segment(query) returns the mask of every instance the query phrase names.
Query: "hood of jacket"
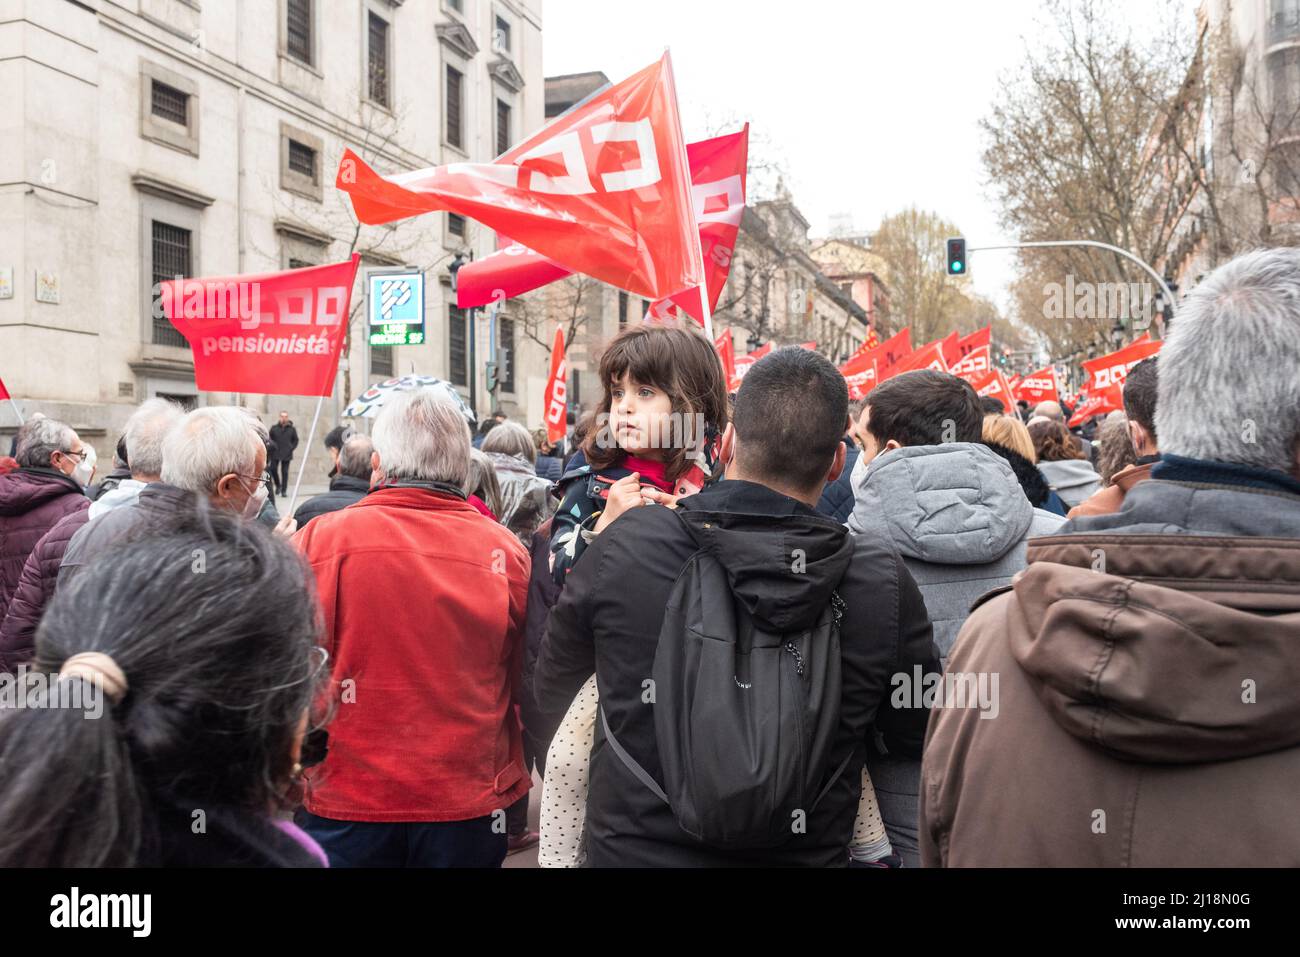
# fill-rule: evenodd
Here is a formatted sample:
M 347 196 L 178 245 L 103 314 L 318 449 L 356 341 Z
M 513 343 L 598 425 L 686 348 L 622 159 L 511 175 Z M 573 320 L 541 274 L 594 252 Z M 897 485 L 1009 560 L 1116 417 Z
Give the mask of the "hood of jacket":
M 496 471 L 528 476 L 536 476 L 535 466 L 521 456 L 498 452 L 487 452 L 486 455 Z
M 1083 459 L 1043 461 L 1038 462 L 1038 469 L 1054 489 L 1068 489 L 1100 484 L 1100 477 L 1091 463 Z
M 70 494 L 84 495 L 82 488 L 71 478 L 53 469 L 28 467 L 18 469 L 0 477 L 0 515 L 20 515 L 51 500 Z
M 1035 463 L 1011 448 L 992 442 L 986 442 L 985 444 L 1005 460 L 1012 469 L 1015 475 L 1031 504 L 1040 508 L 1051 493 L 1051 488 Z
M 1031 565 L 1013 584 L 1025 627 L 1010 627 L 1012 651 L 1057 723 L 1073 735 L 1129 760 L 1173 764 L 1228 760 L 1300 745 L 1300 697 L 1289 692 L 1300 680 L 1300 656 L 1296 649 L 1300 618 L 1300 497 L 1258 490 L 1214 488 L 1151 479 L 1134 487 L 1112 525 L 1104 531 L 1062 534 L 1032 541 L 1027 552 Z
M 147 483 L 128 478 L 122 480 L 116 486 L 105 491 L 89 506 L 89 519 L 93 519 L 109 511 L 134 504 L 137 500 L 142 490 L 147 487 Z
M 861 458 L 854 469 L 855 510 L 866 508 L 880 510 L 902 556 L 938 564 L 965 565 L 995 562 L 1022 541 L 1033 520 L 1034 510 L 1008 462 L 987 446 L 974 443 L 951 443 L 942 445 L 903 447 L 880 454 L 865 467 Z
M 828 605 L 846 570 L 854 550 L 847 528 L 798 501 L 758 484 L 740 480 L 729 480 L 715 484 L 699 494 L 682 499 L 676 512 L 700 547 L 717 560 L 725 570 L 734 595 L 760 627 L 773 632 L 795 631 L 811 627 Z

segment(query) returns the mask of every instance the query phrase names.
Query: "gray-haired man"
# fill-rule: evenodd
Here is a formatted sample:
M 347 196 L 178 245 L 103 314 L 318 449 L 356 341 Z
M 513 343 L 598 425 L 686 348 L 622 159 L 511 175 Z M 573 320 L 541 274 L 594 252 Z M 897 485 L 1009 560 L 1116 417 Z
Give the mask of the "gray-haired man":
M 1162 458 L 1116 513 L 1073 519 L 1054 535 L 1030 542 L 1028 567 L 1007 592 L 983 603 L 968 618 L 949 659 L 949 672 L 1001 675 L 999 720 L 983 721 L 975 711 L 954 708 L 935 711 L 924 752 L 920 825 L 923 862 L 955 866 L 1294 866 L 1300 859 L 1300 828 L 1287 813 L 1300 782 L 1300 699 L 1292 692 L 1300 672 L 1300 249 L 1274 249 L 1242 255 L 1213 271 L 1184 301 L 1160 354 L 1156 422 Z

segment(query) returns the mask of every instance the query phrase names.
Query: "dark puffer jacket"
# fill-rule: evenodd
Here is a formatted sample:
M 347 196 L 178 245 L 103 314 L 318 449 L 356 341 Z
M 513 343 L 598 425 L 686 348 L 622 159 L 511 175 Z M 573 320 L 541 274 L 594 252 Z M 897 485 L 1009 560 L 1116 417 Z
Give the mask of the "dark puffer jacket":
M 25 467 L 0 477 L 0 616 L 6 614 L 11 597 L 17 586 L 27 559 L 39 541 L 58 521 L 71 512 L 87 509 L 90 504 L 81 487 L 75 481 L 58 471 L 47 468 Z
M 331 479 L 328 493 L 314 497 L 295 510 L 294 516 L 300 530 L 315 517 L 347 507 L 364 498 L 370 489 L 369 479 L 363 479 L 348 475 L 340 474 Z
M 57 582 L 58 570 L 70 540 L 89 520 L 90 509 L 80 509 L 63 517 L 39 541 L 27 559 L 0 629 L 0 672 L 14 672 L 18 666 L 32 657 L 35 634 L 45 607 L 53 595 Z
M 827 483 L 816 508 L 817 512 L 842 523 L 846 522 L 852 513 L 855 501 L 854 491 L 851 482 L 851 475 L 861 452 L 854 442 L 847 436 L 842 440 L 847 447 L 846 459 L 843 470 L 836 481 Z
M 995 442 L 985 442 L 986 445 L 1000 456 L 1010 465 L 1025 494 L 1031 505 L 1059 515 L 1066 515 L 1066 509 L 1059 496 L 1054 492 L 1041 472 L 1033 462 L 1014 450 Z

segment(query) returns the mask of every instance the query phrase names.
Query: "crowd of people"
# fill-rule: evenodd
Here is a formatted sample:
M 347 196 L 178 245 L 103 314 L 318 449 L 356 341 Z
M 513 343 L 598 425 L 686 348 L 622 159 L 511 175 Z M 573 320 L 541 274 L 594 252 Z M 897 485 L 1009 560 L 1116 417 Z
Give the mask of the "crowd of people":
M 1300 759 L 1300 527 L 1300 251 L 1266 249 L 1223 264 L 1185 298 L 1160 353 L 1128 371 L 1121 411 L 1076 431 L 1057 402 L 1006 410 L 951 374 L 923 369 L 890 377 L 852 405 L 843 376 L 820 354 L 780 348 L 754 363 L 733 395 L 711 342 L 690 328 L 627 327 L 600 356 L 601 401 L 559 444 L 500 415 L 475 424 L 446 393 L 425 388 L 391 397 L 367 434 L 341 425 L 324 438 L 333 466 L 328 490 L 282 518 L 273 507 L 299 439 L 286 412 L 270 430 L 246 408 L 144 402 L 127 421 L 109 476 L 93 487 L 94 453 L 67 424 L 36 417 L 20 428 L 0 493 L 0 866 L 213 865 L 294 866 L 500 866 L 508 853 L 538 843 L 541 866 L 1129 866 L 1298 864 L 1300 839 L 1284 815 Z M 529 830 L 529 795 L 539 803 L 540 834 Z

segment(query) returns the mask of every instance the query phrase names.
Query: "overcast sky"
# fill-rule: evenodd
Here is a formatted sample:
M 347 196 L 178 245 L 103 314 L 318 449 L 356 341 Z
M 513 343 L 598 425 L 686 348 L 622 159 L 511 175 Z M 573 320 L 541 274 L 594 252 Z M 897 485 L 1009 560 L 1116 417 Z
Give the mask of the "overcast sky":
M 615 83 L 658 58 L 665 46 L 671 49 L 687 139 L 699 139 L 728 119 L 751 122 L 751 162 L 761 149 L 788 168 L 788 186 L 816 236 L 826 234 L 835 214 L 849 213 L 857 229 L 872 229 L 882 216 L 914 204 L 952 220 L 974 246 L 1004 237 L 994 199 L 983 174 L 979 121 L 999 95 L 998 75 L 1019 62 L 1039 20 L 1040 0 L 932 0 L 920 4 L 893 0 L 797 0 L 543 0 L 543 46 L 545 75 L 603 70 Z M 988 252 L 972 256 L 971 273 L 976 289 L 1002 303 L 1011 272 L 1011 253 Z M 1138 17 L 1153 12 L 1153 0 L 1124 5 Z

